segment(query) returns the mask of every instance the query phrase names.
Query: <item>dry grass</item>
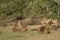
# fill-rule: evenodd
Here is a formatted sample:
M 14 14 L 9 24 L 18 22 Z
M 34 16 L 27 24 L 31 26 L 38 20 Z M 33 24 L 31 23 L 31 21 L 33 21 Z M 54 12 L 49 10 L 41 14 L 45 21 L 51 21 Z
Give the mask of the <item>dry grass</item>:
M 14 32 L 12 31 L 12 27 L 8 27 L 4 28 L 5 27 L 0 27 L 0 29 L 2 33 L 0 35 L 0 40 L 60 40 L 60 29 L 59 29 L 55 31 L 52 31 L 51 29 L 51 34 L 41 34 L 41 33 L 37 31 L 33 31 L 21 32 Z

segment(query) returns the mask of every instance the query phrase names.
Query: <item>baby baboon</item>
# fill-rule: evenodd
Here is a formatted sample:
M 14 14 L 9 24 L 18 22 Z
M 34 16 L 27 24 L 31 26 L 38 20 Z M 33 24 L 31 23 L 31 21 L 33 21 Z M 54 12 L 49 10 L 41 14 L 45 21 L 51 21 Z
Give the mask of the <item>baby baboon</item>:
M 50 34 L 50 32 L 49 28 L 45 28 L 44 33 L 46 34 Z
M 45 26 L 40 26 L 42 27 L 38 28 L 39 31 L 43 33 L 45 29 Z
M 21 23 L 20 23 L 22 27 L 21 27 L 20 31 L 24 31 L 23 32 L 27 31 L 27 26 L 26 21 L 22 20 L 21 19 Z

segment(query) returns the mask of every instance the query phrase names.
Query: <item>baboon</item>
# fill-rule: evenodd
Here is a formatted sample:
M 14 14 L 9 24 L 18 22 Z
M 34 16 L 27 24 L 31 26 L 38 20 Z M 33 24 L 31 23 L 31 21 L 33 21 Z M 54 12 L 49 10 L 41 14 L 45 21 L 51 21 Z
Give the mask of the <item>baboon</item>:
M 45 26 L 40 26 L 42 27 L 38 28 L 39 31 L 43 33 L 45 29 Z
M 46 34 L 50 34 L 50 31 L 48 27 L 46 29 L 45 27 L 44 33 Z
M 26 21 L 22 20 L 21 19 L 21 23 L 20 23 L 22 27 L 21 26 L 20 31 L 23 31 L 24 32 L 28 30 L 27 27 Z
M 13 31 L 16 32 L 17 32 L 18 29 L 17 28 L 18 24 L 17 26 L 18 22 L 16 21 L 15 20 L 13 27 Z

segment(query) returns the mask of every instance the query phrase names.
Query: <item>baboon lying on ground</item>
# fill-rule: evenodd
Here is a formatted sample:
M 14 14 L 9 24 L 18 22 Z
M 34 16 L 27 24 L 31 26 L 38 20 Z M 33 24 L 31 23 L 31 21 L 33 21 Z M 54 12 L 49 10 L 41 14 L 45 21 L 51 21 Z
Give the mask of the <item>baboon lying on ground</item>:
M 52 29 L 53 30 L 57 30 L 59 26 L 58 27 L 56 23 L 53 23 L 52 19 L 51 21 L 49 21 L 47 25 L 49 26 L 50 30 Z

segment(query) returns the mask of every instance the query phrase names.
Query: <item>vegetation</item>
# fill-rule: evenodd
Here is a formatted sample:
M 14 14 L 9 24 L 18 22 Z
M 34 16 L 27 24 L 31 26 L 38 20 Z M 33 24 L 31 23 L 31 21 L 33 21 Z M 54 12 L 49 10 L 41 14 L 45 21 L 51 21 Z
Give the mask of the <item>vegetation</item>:
M 5 20 L 3 21 L 8 20 L 12 20 L 17 18 L 18 17 L 24 18 L 22 17 L 26 18 L 37 17 L 42 18 L 46 17 L 44 18 L 54 18 L 55 19 L 60 17 L 60 1 L 58 0 L 59 1 L 55 0 L 0 0 L 0 20 Z

